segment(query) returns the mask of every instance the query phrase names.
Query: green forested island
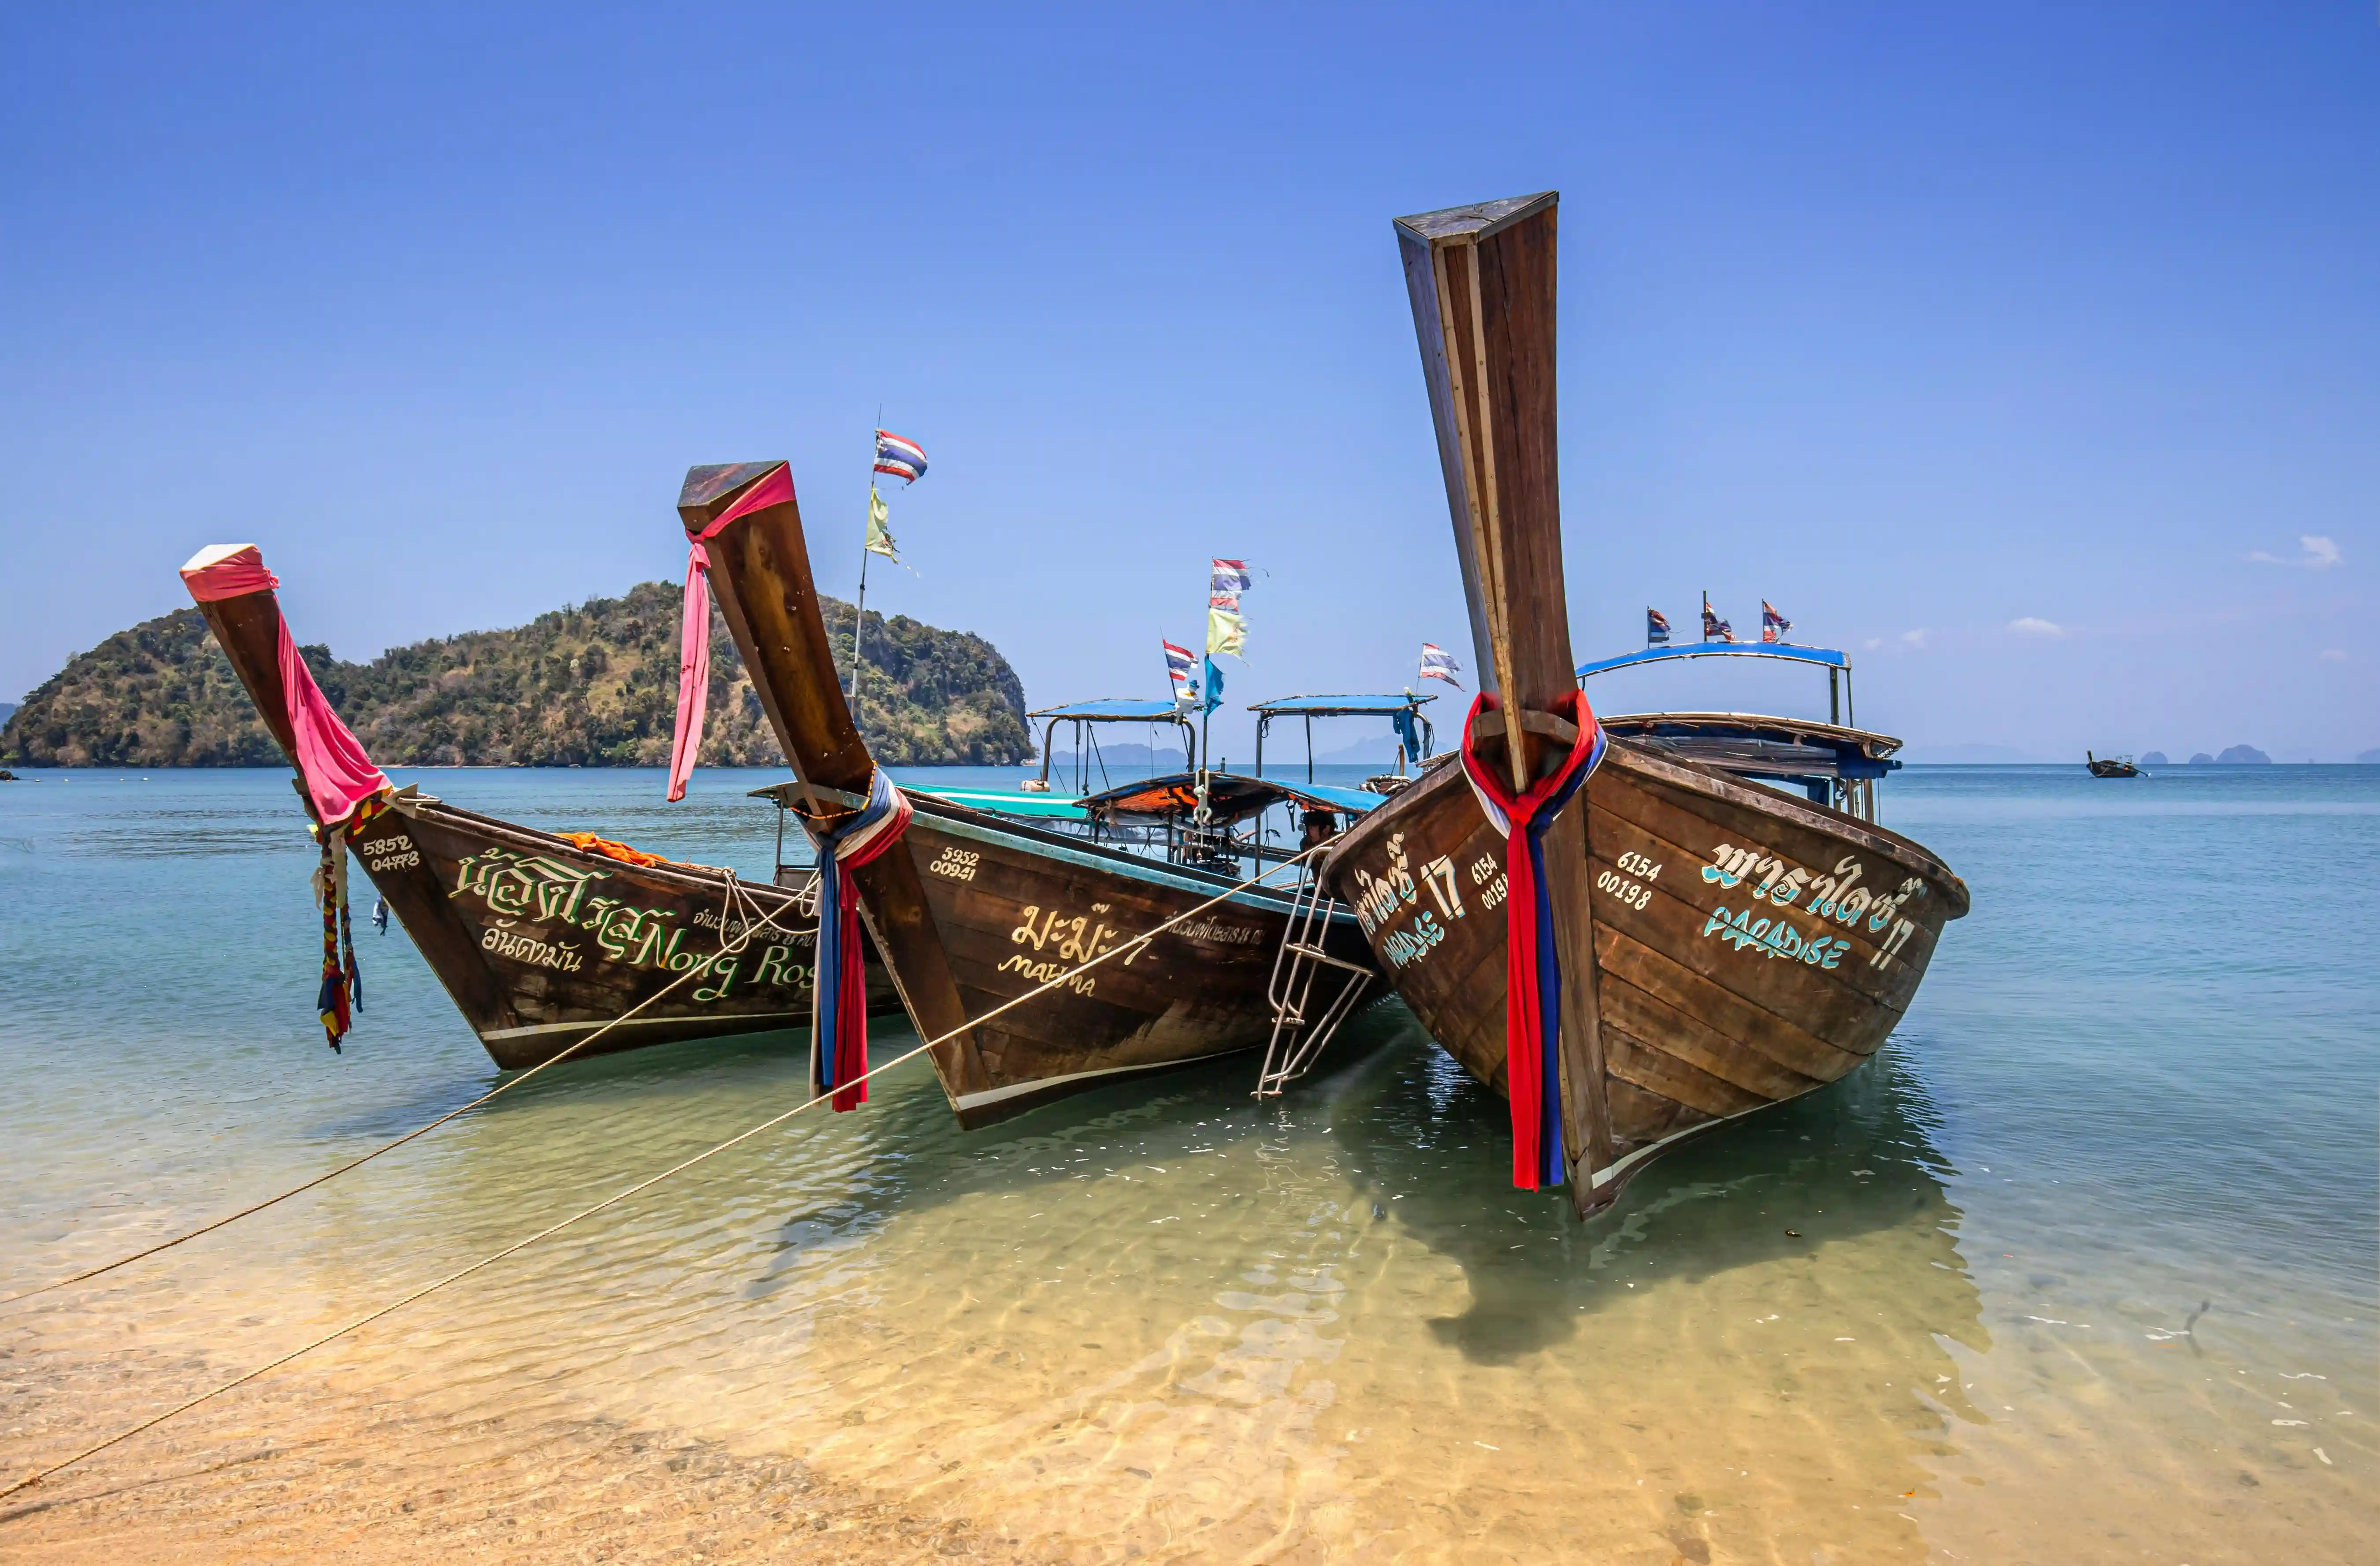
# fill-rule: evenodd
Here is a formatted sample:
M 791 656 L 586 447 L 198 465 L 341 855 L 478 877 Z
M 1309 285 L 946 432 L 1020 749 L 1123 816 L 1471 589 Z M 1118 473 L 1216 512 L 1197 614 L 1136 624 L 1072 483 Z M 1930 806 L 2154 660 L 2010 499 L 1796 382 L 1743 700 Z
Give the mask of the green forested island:
M 673 734 L 678 668 L 680 588 L 649 582 L 624 595 L 552 611 L 518 628 L 468 633 L 393 649 L 366 664 L 337 661 L 322 644 L 300 649 L 324 692 L 375 760 L 384 765 L 663 766 Z M 110 637 L 29 695 L 0 732 L 0 764 L 42 766 L 239 766 L 281 764 L 282 758 L 196 608 L 185 608 Z M 896 765 L 1014 764 L 1031 756 L 1021 684 L 1004 658 L 983 637 L 870 613 L 866 625 L 862 728 L 878 759 Z M 783 766 L 782 756 L 717 608 L 712 611 L 710 716 L 699 759 L 712 766 Z M 839 672 L 847 683 L 852 607 L 822 600 Z

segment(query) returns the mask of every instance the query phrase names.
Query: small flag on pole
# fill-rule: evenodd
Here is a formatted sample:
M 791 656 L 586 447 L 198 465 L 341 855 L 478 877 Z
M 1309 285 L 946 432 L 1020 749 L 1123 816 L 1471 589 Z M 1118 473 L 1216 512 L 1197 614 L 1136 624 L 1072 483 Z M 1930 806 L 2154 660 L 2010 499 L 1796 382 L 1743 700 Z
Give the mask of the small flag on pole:
M 1702 613 L 1703 621 L 1703 640 L 1706 642 L 1720 642 L 1732 643 L 1736 640 L 1730 622 L 1719 617 L 1713 609 L 1706 592 L 1703 599 Z
M 1223 672 L 1214 663 L 1211 652 L 1204 661 L 1205 688 L 1202 707 L 1204 711 L 1210 713 L 1220 705 L 1224 684 Z
M 926 455 L 916 443 L 880 429 L 876 432 L 876 455 L 873 471 L 903 478 L 906 481 L 913 482 L 923 475 L 928 466 Z
M 898 563 L 897 545 L 888 528 L 889 508 L 871 483 L 868 527 L 865 549 Z
M 1241 611 L 1240 594 L 1252 586 L 1252 578 L 1244 560 L 1214 558 L 1210 563 L 1209 613 L 1206 649 L 1210 673 L 1212 654 L 1222 653 L 1244 657 L 1245 628 Z M 1208 692 L 1210 711 L 1218 687 L 1210 687 Z
M 1671 633 L 1670 623 L 1661 612 L 1648 606 L 1646 610 L 1646 641 L 1648 647 L 1667 645 L 1670 642 Z
M 1178 705 L 1186 708 L 1196 705 L 1199 694 L 1194 673 L 1196 658 L 1188 649 L 1160 639 L 1174 699 Z
M 1207 644 L 1209 669 L 1212 654 L 1222 653 L 1244 657 L 1245 630 L 1243 618 L 1236 611 L 1219 608 L 1209 608 Z
M 1780 643 L 1784 634 L 1792 628 L 1792 623 L 1787 619 L 1764 599 L 1762 602 L 1763 627 L 1761 640 L 1765 643 Z
M 1463 668 L 1453 655 L 1436 645 L 1425 642 L 1422 647 L 1419 666 L 1419 676 L 1424 679 L 1436 678 L 1462 689 L 1462 684 L 1458 677 Z

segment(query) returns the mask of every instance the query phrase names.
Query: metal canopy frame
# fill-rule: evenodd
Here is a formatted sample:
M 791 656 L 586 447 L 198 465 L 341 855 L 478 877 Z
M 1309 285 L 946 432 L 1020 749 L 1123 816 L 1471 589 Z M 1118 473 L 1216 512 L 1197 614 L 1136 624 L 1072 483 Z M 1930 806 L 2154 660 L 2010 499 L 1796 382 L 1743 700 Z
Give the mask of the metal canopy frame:
M 1055 728 L 1062 722 L 1073 722 L 1076 772 L 1075 793 L 1088 794 L 1088 771 L 1096 759 L 1103 784 L 1110 782 L 1102 757 L 1099 757 L 1093 725 L 1114 723 L 1146 723 L 1152 726 L 1151 766 L 1155 766 L 1154 725 L 1168 722 L 1183 731 L 1185 756 L 1195 762 L 1197 757 L 1196 730 L 1182 709 L 1173 701 L 1130 698 L 1100 698 L 1027 712 L 1027 721 L 1044 723 L 1043 765 L 1039 780 L 1046 788 L 1050 781 Z
M 1327 695 L 1291 697 L 1252 705 L 1246 710 L 1257 715 L 1255 775 L 1262 777 L 1265 736 L 1272 721 L 1279 718 L 1302 717 L 1305 724 L 1307 783 L 1315 782 L 1312 722 L 1316 717 L 1372 717 L 1389 719 L 1400 712 L 1410 712 L 1419 730 L 1424 754 L 1410 759 L 1416 766 L 1435 750 L 1435 727 L 1420 709 L 1425 704 L 1438 699 L 1437 695 L 1408 692 L 1393 695 Z
M 1760 658 L 1826 667 L 1828 673 L 1829 722 L 1856 728 L 1852 689 L 1852 662 L 1843 651 L 1786 643 L 1701 642 L 1651 648 L 1579 665 L 1574 674 L 1582 686 L 1587 677 L 1617 669 L 1645 665 L 1674 660 L 1707 657 Z

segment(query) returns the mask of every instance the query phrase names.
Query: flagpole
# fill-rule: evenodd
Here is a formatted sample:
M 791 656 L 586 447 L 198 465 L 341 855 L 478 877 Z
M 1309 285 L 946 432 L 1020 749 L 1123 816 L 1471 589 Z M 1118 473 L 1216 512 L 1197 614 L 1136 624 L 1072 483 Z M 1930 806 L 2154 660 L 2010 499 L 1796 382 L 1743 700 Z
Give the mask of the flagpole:
M 864 616 L 865 590 L 868 552 L 864 546 L 862 564 L 856 604 L 850 694 L 853 719 L 856 732 L 860 728 L 860 712 L 859 698 L 862 637 L 864 633 Z
M 862 561 L 855 610 L 851 681 L 849 698 L 856 733 L 861 733 L 859 693 L 862 663 L 861 655 L 864 623 L 865 590 L 868 554 L 864 535 Z M 880 405 L 876 425 L 870 431 L 870 486 L 871 506 L 875 497 L 873 474 L 881 426 L 881 408 Z

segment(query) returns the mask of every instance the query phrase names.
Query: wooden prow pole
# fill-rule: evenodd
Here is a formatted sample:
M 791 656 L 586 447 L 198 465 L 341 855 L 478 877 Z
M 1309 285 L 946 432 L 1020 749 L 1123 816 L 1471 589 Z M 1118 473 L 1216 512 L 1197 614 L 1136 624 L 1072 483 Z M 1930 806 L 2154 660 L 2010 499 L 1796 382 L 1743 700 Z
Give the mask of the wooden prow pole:
M 426 892 L 415 877 L 399 874 L 375 885 L 466 1018 L 488 1018 L 491 1027 L 518 1026 L 522 1020 L 481 958 L 474 937 L 446 899 Z M 310 817 L 315 810 L 302 780 L 278 654 L 284 617 L 274 590 L 265 589 L 226 599 L 199 601 L 197 605 L 267 729 L 299 778 L 298 797 Z M 209 550 L 193 558 L 193 565 L 218 551 Z
M 1557 193 L 1543 193 L 1401 218 L 1395 222 L 1411 297 L 1484 688 L 1501 697 L 1505 722 L 1479 730 L 1483 754 L 1497 732 L 1515 790 L 1551 771 L 1569 746 L 1550 705 L 1577 686 L 1568 631 L 1559 499 L 1555 364 Z M 1611 1167 L 1612 1146 L 1598 1003 L 1586 829 L 1586 795 L 1583 789 L 1545 836 L 1547 880 L 1562 975 L 1560 1081 L 1572 1198 L 1582 1215 L 1609 1201 L 1594 1175 Z
M 851 795 L 866 793 L 875 764 L 857 731 L 836 674 L 795 499 L 789 499 L 747 512 L 704 543 L 709 582 L 786 759 L 803 783 Z M 924 1038 L 954 1035 L 931 1054 L 944 1090 L 953 1100 L 990 1086 L 942 941 L 909 854 L 898 847 L 854 872 L 863 914 L 916 1029 Z M 699 534 L 756 485 L 787 464 L 767 462 L 690 467 L 677 505 L 689 538 Z

